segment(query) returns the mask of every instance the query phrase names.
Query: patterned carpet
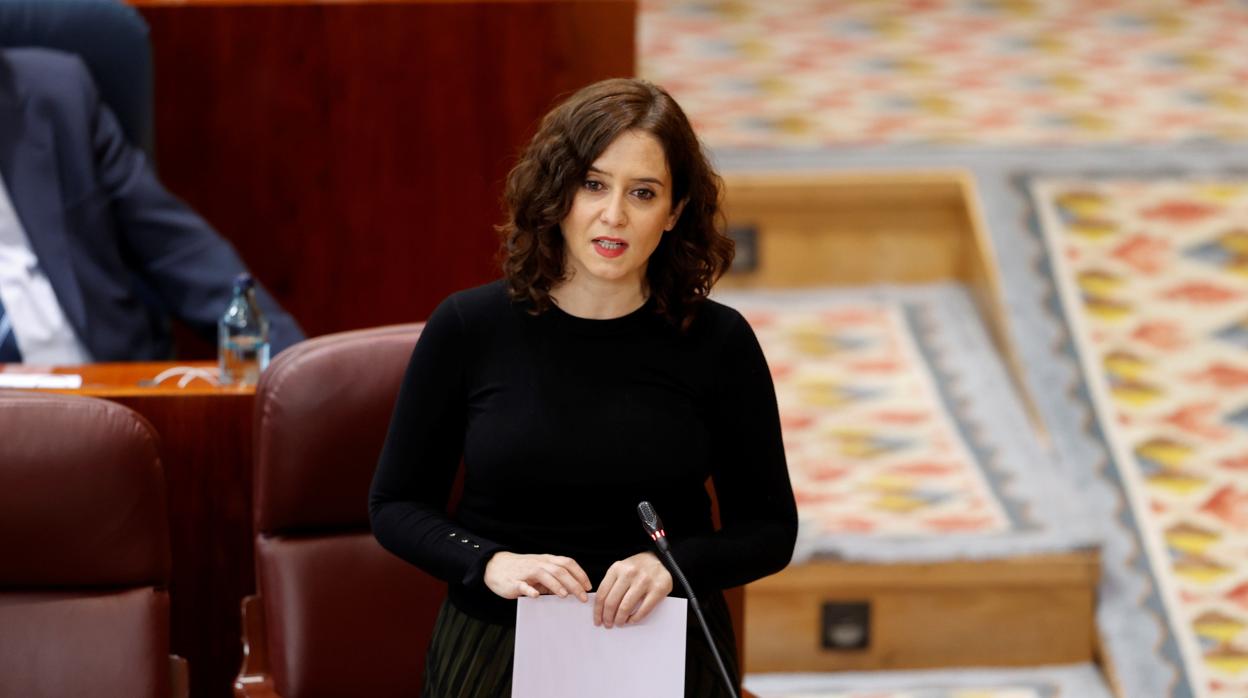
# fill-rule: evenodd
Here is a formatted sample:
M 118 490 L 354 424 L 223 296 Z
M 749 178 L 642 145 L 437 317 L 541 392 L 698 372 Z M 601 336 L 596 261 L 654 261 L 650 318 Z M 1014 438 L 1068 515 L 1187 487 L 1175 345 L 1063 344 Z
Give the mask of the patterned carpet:
M 1200 698 L 1211 695 L 1200 650 L 1192 651 L 1185 619 L 1175 614 L 1155 557 L 1140 553 L 1147 550 L 1134 511 L 1149 508 L 1139 496 L 1143 489 L 1127 490 L 1094 410 L 1090 383 L 1071 338 L 1068 316 L 1055 290 L 1053 270 L 1027 184 L 1037 178 L 1155 180 L 1194 178 L 1243 181 L 1248 147 L 1236 144 L 1204 144 L 1184 146 L 1098 146 L 1025 149 L 917 146 L 825 149 L 812 151 L 723 149 L 714 152 L 723 172 L 813 172 L 915 169 L 930 170 L 964 169 L 973 175 L 987 228 L 996 249 L 1010 331 L 1028 387 L 1050 435 L 1049 441 L 1064 479 L 1072 485 L 1090 518 L 1086 531 L 1100 542 L 1103 565 L 1097 612 L 1098 629 L 1107 658 L 1115 668 L 1124 698 Z M 1248 489 L 1248 476 L 1237 481 Z
M 954 285 L 868 290 L 843 289 L 716 293 L 716 298 L 742 311 L 757 333 L 775 380 L 787 455 L 802 522 L 797 560 L 816 555 L 868 561 L 912 561 L 999 557 L 1077 549 L 1094 543 L 1079 521 L 1080 512 L 1064 505 L 1076 498 L 1032 434 L 1020 403 L 965 291 Z
M 1179 349 L 1168 355 L 1150 345 L 1174 340 L 1165 322 L 1134 337 L 1101 328 L 1145 310 L 1133 278 L 1117 267 L 1160 258 L 1186 275 L 1206 264 L 1165 306 L 1215 336 L 1208 343 L 1233 352 L 1248 303 L 1201 286 L 1207 282 L 1240 294 L 1241 286 L 1214 279 L 1242 277 L 1241 236 L 1219 237 L 1206 228 L 1227 213 L 1243 228 L 1247 220 L 1239 207 L 1200 217 L 1210 192 L 1195 197 L 1201 206 L 1168 206 L 1191 196 L 1152 188 L 1170 180 L 1240 187 L 1248 161 L 1248 4 L 1243 0 L 1108 0 L 1101 2 L 998 0 L 715 2 L 644 0 L 638 31 L 640 73 L 669 87 L 690 113 L 722 172 L 811 172 L 956 168 L 972 173 L 995 250 L 1012 337 L 1060 470 L 1092 517 L 1087 528 L 1101 543 L 1104 566 L 1097 616 L 1104 649 L 1128 698 L 1248 697 L 1248 671 L 1240 668 L 1245 610 L 1237 569 L 1248 552 L 1242 541 L 1248 474 L 1236 468 L 1244 450 L 1208 440 L 1214 434 L 1240 435 L 1245 418 L 1233 398 L 1245 392 L 1231 373 L 1210 363 L 1167 379 L 1176 357 L 1194 361 L 1197 349 Z M 1096 183 L 1146 190 L 1154 215 L 1120 215 L 1111 202 L 1067 191 L 1061 203 L 1033 202 L 1029 182 Z M 1079 230 L 1067 238 L 1094 237 L 1099 229 L 1116 231 L 1109 262 L 1089 270 L 1049 253 L 1037 217 L 1042 210 L 1052 229 Z M 1074 342 L 1076 316 L 1092 330 Z M 1194 219 L 1181 232 L 1176 226 L 1186 214 Z M 1159 255 L 1158 240 L 1173 249 Z
M 1110 698 L 1110 692 L 1094 667 L 1087 664 L 1033 669 L 874 672 L 833 674 L 753 675 L 746 678 L 745 686 L 762 698 Z
M 848 144 L 964 143 L 1015 145 L 1248 140 L 1248 2 L 1228 0 L 1099 0 L 1093 3 L 1076 0 L 786 0 L 779 2 L 728 0 L 643 0 L 638 29 L 640 74 L 667 87 L 689 113 L 704 140 L 715 148 L 804 148 Z
M 1248 389 L 1248 218 L 1248 179 L 1179 180 L 1043 178 L 1031 185 L 1054 279 L 1094 405 L 1094 415 L 1142 535 L 1142 546 L 1161 586 L 1166 611 L 1177 620 L 1179 646 L 1195 679 L 1217 698 L 1248 695 Z

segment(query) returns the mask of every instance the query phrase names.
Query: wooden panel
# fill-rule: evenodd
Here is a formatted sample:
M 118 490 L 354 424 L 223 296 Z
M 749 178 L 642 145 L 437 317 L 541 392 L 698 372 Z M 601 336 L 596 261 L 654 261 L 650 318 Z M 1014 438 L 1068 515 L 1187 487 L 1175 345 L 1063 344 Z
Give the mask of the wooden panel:
M 155 66 L 157 158 L 162 179 L 234 243 L 257 274 L 312 335 L 424 319 L 447 293 L 497 278 L 495 225 L 501 221 L 501 185 L 518 152 L 557 97 L 598 79 L 634 74 L 635 0 L 498 2 L 178 2 L 134 2 L 151 27 Z
M 968 258 L 977 255 L 975 229 L 968 212 L 961 175 L 957 173 L 916 173 L 892 175 L 736 175 L 726 179 L 725 211 L 730 225 L 754 226 L 759 232 L 759 266 L 755 272 L 729 274 L 724 285 L 735 287 L 787 287 L 821 285 L 854 285 L 886 282 L 917 283 L 950 279 L 967 280 Z
M 852 285 L 883 282 L 923 282 L 962 277 L 963 258 L 970 253 L 971 229 L 958 175 L 917 173 L 913 175 L 735 175 L 726 179 L 725 211 L 730 225 L 750 225 L 759 229 L 759 269 L 750 273 L 728 275 L 724 285 L 736 287 L 783 287 L 821 285 Z
M 1092 661 L 1094 654 L 1094 603 L 1100 559 L 1092 552 L 980 562 L 880 565 L 821 562 L 800 565 L 749 586 L 746 610 L 747 644 L 747 672 L 867 670 L 961 666 L 1018 666 Z M 862 601 L 871 604 L 870 648 L 851 652 L 825 650 L 821 646 L 821 608 L 826 601 Z
M 227 695 L 241 661 L 241 623 L 239 611 L 242 599 L 255 589 L 252 543 L 251 460 L 253 394 L 224 394 L 179 397 L 110 397 L 146 416 L 160 436 L 168 492 L 172 556 L 171 610 L 173 651 L 189 660 L 192 695 Z

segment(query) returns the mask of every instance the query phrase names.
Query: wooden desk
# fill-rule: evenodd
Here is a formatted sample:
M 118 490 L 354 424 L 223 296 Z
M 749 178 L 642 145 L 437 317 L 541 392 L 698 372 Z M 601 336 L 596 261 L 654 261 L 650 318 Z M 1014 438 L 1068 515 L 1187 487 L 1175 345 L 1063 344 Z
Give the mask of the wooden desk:
M 0 366 L 4 372 L 46 372 L 83 375 L 83 385 L 80 389 L 52 391 L 104 398 L 126 405 L 146 417 L 159 435 L 168 497 L 172 568 L 171 599 L 172 651 L 189 660 L 192 696 L 230 696 L 232 680 L 241 663 L 240 601 L 255 590 L 252 524 L 252 414 L 255 389 L 248 387 L 213 387 L 198 379 L 180 390 L 174 377 L 157 386 L 145 383 L 176 363 L 121 363 L 53 367 Z M 215 363 L 182 364 L 215 371 Z

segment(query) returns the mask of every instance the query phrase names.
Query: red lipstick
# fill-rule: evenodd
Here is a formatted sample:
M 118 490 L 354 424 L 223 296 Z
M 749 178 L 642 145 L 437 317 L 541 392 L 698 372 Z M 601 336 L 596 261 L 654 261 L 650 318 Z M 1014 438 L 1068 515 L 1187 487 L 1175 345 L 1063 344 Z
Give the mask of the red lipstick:
M 620 256 L 627 250 L 628 244 L 621 239 L 608 237 L 599 237 L 592 240 L 592 244 L 596 252 L 600 255 L 607 258 L 614 258 Z

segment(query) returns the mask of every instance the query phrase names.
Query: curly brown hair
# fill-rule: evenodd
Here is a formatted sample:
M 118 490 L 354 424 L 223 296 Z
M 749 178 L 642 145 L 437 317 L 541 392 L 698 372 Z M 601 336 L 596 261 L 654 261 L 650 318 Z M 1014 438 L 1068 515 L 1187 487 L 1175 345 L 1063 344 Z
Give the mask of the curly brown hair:
M 734 242 L 724 234 L 720 201 L 723 182 L 710 165 L 684 112 L 665 90 L 647 81 L 636 79 L 608 79 L 582 88 L 549 112 L 507 178 L 504 199 L 509 219 L 498 228 L 503 238 L 500 254 L 503 270 L 513 301 L 527 301 L 534 315 L 549 309 L 551 289 L 565 279 L 564 244 L 560 223 L 566 217 L 591 165 L 622 132 L 641 130 L 654 136 L 663 147 L 672 181 L 672 209 L 686 202 L 674 228 L 665 234 L 647 263 L 646 278 L 657 313 L 686 330 L 712 287 L 728 268 L 734 256 Z

